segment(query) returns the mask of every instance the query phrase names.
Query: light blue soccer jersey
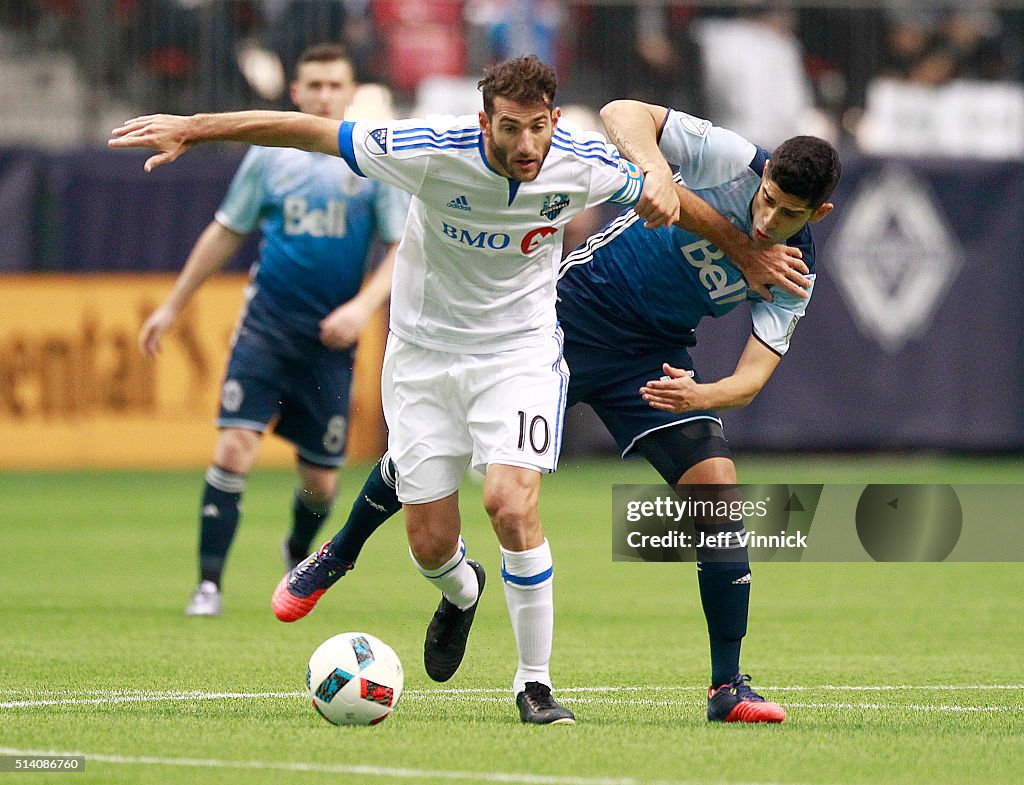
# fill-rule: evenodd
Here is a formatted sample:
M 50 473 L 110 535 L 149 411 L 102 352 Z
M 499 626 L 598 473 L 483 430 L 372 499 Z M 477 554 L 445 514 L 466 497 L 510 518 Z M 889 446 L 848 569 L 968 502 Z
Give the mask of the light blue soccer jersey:
M 626 205 L 635 204 L 642 190 L 642 174 L 600 136 L 560 122 L 554 134 L 550 151 L 538 176 L 531 182 L 511 181 L 489 167 L 477 115 L 378 122 L 343 123 L 339 133 L 339 151 L 355 172 L 386 181 L 413 194 L 405 234 L 398 253 L 391 307 L 391 331 L 406 341 L 433 350 L 460 353 L 488 353 L 509 350 L 549 340 L 555 329 L 555 285 L 565 226 L 573 216 L 588 207 L 608 201 Z
M 288 338 L 298 336 L 319 342 L 319 321 L 358 292 L 364 276 L 366 258 L 375 236 L 388 243 L 400 240 L 408 208 L 408 197 L 396 188 L 355 176 L 343 162 L 334 156 L 283 148 L 252 147 L 247 153 L 215 218 L 234 233 L 246 234 L 258 227 L 263 235 L 258 263 L 254 267 L 244 326 Z
M 704 316 L 720 317 L 745 300 L 752 300 L 753 333 L 761 342 L 780 355 L 786 353 L 794 327 L 803 314 L 808 301 L 775 289 L 771 304 L 749 290 L 739 269 L 710 241 L 677 226 L 648 230 L 633 210 L 627 210 L 566 257 L 561 266 L 558 312 L 569 338 L 582 344 L 627 351 L 695 344 L 694 329 Z M 752 227 L 751 203 L 760 183 L 768 153 L 727 130 L 681 112 L 670 111 L 661 133 L 660 148 L 669 163 L 679 166 L 678 178 L 747 235 Z M 810 229 L 806 226 L 787 243 L 801 249 L 813 282 L 815 255 Z

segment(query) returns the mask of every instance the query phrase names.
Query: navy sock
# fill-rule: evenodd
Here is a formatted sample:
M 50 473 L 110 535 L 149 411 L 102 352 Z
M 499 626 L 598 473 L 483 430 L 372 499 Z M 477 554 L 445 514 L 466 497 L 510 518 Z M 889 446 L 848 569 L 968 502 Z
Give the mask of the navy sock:
M 739 673 L 741 644 L 747 628 L 750 588 L 750 567 L 746 548 L 731 548 L 726 553 L 713 549 L 698 549 L 698 581 L 702 605 L 708 627 L 711 657 L 711 683 L 714 688 L 731 681 Z M 717 531 L 733 528 L 737 533 L 743 529 L 741 524 L 737 527 L 714 527 Z
M 402 505 L 398 500 L 395 488 L 396 484 L 395 466 L 386 452 L 382 458 L 369 474 L 352 507 L 345 525 L 332 540 L 329 550 L 332 555 L 345 563 L 354 564 L 364 544 L 377 528 L 401 509 Z
M 314 538 L 331 511 L 333 500 L 325 502 L 317 503 L 310 499 L 308 494 L 300 488 L 296 490 L 293 502 L 293 526 L 291 534 L 288 540 L 288 548 L 293 558 L 303 558 L 309 554 Z
M 206 474 L 201 503 L 199 555 L 200 579 L 211 581 L 219 586 L 227 555 L 235 535 L 240 516 L 240 504 L 246 476 L 227 471 L 214 465 L 209 468 Z

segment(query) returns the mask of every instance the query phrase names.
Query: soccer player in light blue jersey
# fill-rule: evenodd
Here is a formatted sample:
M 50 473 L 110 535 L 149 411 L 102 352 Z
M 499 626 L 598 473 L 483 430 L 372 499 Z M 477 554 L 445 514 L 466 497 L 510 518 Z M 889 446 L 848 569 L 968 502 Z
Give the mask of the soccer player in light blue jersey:
M 195 292 L 233 256 L 249 233 L 259 228 L 262 238 L 259 261 L 253 266 L 246 305 L 238 324 L 220 398 L 217 442 L 202 494 L 199 551 L 200 581 L 185 612 L 191 616 L 220 616 L 222 571 L 237 527 L 246 477 L 256 460 L 262 435 L 268 428 L 295 445 L 299 484 L 292 503 L 293 529 L 281 548 L 290 567 L 306 559 L 313 538 L 330 511 L 336 492 L 338 467 L 344 460 L 354 349 L 361 328 L 389 296 L 395 254 L 409 204 L 406 194 L 390 186 L 355 176 L 339 159 L 298 150 L 252 147 L 246 155 L 215 218 L 201 234 L 171 292 L 142 326 L 138 342 L 150 358 L 160 350 L 161 340 Z M 302 113 L 342 120 L 355 91 L 354 70 L 340 46 L 323 44 L 306 49 L 299 61 L 290 95 Z M 384 259 L 361 291 L 367 261 L 376 237 L 386 245 Z
M 554 71 L 529 55 L 494 65 L 481 82 L 484 109 L 476 116 L 422 118 L 383 123 L 336 123 L 292 113 L 246 112 L 180 117 L 160 115 L 134 119 L 112 133 L 111 147 L 147 147 L 159 151 L 146 162 L 147 169 L 172 161 L 194 143 L 230 139 L 341 155 L 354 171 L 395 185 L 414 194 L 396 264 L 389 339 L 381 382 L 391 458 L 375 473 L 383 480 L 392 460 L 397 468 L 397 498 L 404 508 L 410 550 L 417 568 L 442 595 L 423 644 L 425 670 L 436 682 L 451 679 L 461 663 L 486 577 L 481 565 L 467 558 L 458 505 L 458 488 L 468 465 L 484 470 L 484 503 L 500 546 L 502 583 L 519 655 L 511 687 L 523 723 L 569 724 L 576 718 L 553 698 L 549 666 L 553 632 L 552 555 L 538 515 L 539 478 L 557 465 L 568 376 L 555 311 L 555 285 L 565 225 L 577 212 L 604 201 L 640 206 L 650 227 L 681 221 L 785 286 L 792 286 L 789 253 L 761 248 L 703 201 L 661 177 L 646 183 L 639 168 L 623 159 L 604 138 L 560 122 Z M 325 546 L 283 578 L 273 598 L 274 611 L 281 620 L 299 619 L 351 564 Z
M 636 208 L 625 212 L 567 256 L 561 265 L 557 311 L 565 337 L 564 352 L 571 372 L 567 403 L 589 402 L 615 437 L 625 457 L 642 454 L 669 484 L 735 485 L 736 469 L 716 410 L 747 405 L 768 380 L 786 350 L 810 294 L 780 287 L 755 292 L 732 256 L 696 231 L 678 225 L 647 229 Z M 653 176 L 672 182 L 668 161 L 679 167 L 679 178 L 762 247 L 784 243 L 801 250 L 809 285 L 814 283 L 815 247 L 807 224 L 820 220 L 833 209 L 828 199 L 840 176 L 837 151 L 820 138 L 798 137 L 783 143 L 769 160 L 768 152 L 705 120 L 652 105 L 625 101 L 612 103 L 602 112 L 610 134 L 620 148 Z M 711 641 L 712 688 L 709 692 L 708 718 L 713 721 L 776 722 L 784 720 L 785 710 L 754 692 L 739 671 L 740 645 L 746 630 L 750 571 L 745 549 L 730 547 L 717 554 L 701 551 L 698 581 Z M 753 332 L 733 375 L 707 384 L 695 376 L 688 348 L 695 344 L 695 329 L 704 316 L 721 317 L 746 300 L 752 303 Z M 327 549 L 353 563 L 368 536 L 400 506 L 394 491 L 394 470 L 386 456 L 369 477 L 347 523 Z M 315 592 L 306 594 L 308 612 L 330 583 L 321 583 Z M 727 525 L 728 537 L 740 533 L 740 527 Z

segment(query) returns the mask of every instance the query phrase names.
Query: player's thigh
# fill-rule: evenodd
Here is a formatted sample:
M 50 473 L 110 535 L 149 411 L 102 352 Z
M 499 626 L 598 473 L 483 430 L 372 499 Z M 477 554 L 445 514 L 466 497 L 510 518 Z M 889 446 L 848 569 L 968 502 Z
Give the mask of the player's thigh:
M 482 471 L 496 463 L 548 473 L 555 470 L 561 446 L 563 422 L 569 378 L 568 368 L 562 356 L 560 334 L 540 346 L 478 357 L 466 379 L 468 425 L 473 442 L 472 465 Z
M 647 433 L 637 440 L 636 448 L 668 483 L 711 484 L 732 484 L 736 482 L 735 465 L 720 421 L 706 417 L 677 422 Z
M 445 498 L 458 490 L 473 450 L 467 426 L 467 417 L 456 379 L 465 356 L 422 349 L 393 335 L 388 338 L 382 373 L 382 402 L 389 430 L 388 451 L 398 471 L 397 494 L 403 504 L 424 504 Z
M 283 370 L 287 380 L 281 402 L 281 417 L 274 427 L 275 433 L 295 445 L 298 455 L 303 461 L 322 467 L 337 467 L 343 463 L 347 444 L 349 403 L 352 380 L 352 355 L 347 352 L 320 352 L 305 359 L 294 359 Z

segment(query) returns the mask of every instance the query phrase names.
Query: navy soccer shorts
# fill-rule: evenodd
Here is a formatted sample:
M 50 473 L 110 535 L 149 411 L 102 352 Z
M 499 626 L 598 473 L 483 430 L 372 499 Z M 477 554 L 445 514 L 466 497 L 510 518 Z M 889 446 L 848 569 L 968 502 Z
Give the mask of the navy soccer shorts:
M 271 424 L 275 433 L 295 445 L 299 456 L 309 463 L 331 467 L 340 465 L 344 462 L 353 362 L 352 352 L 330 351 L 316 344 L 303 351 L 279 339 L 272 340 L 249 330 L 242 330 L 232 350 L 221 392 L 217 427 L 236 427 L 263 433 Z
M 708 457 L 732 457 L 722 431 L 720 417 L 713 411 L 707 410 L 672 413 L 651 408 L 640 396 L 639 389 L 649 381 L 661 378 L 664 374 L 662 364 L 666 362 L 675 367 L 693 371 L 693 361 L 685 347 L 667 348 L 645 353 L 630 353 L 597 348 L 574 343 L 567 335 L 564 352 L 570 371 L 568 406 L 581 402 L 589 403 L 615 439 L 624 459 L 640 452 L 650 459 L 640 440 L 656 441 L 664 448 L 668 429 L 689 424 L 705 423 L 706 427 L 687 428 L 692 437 L 673 439 L 673 443 L 678 443 L 677 455 L 665 456 L 672 465 L 664 467 L 666 472 L 674 475 L 668 482 L 675 482 L 685 469 Z

